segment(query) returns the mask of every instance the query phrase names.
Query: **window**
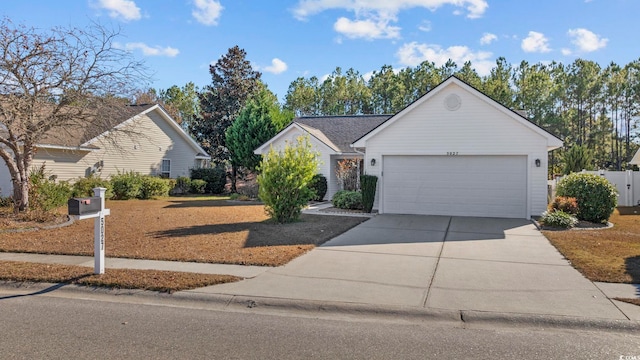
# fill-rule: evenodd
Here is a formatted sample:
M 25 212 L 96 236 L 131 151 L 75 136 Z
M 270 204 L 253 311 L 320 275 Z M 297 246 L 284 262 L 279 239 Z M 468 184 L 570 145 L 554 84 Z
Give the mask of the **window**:
M 161 171 L 160 176 L 163 178 L 170 178 L 170 159 L 163 159 L 162 162 L 161 167 Z

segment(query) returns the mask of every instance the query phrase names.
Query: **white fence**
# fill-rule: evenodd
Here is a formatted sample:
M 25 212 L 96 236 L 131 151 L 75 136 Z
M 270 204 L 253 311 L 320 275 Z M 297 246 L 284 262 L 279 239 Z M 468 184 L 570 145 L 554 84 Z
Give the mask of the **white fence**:
M 640 171 L 608 171 L 604 170 L 596 171 L 582 171 L 586 173 L 595 174 L 603 176 L 617 188 L 618 192 L 618 206 L 633 206 L 640 205 Z M 551 199 L 555 196 L 555 189 L 557 182 L 562 178 L 558 178 L 549 182 Z

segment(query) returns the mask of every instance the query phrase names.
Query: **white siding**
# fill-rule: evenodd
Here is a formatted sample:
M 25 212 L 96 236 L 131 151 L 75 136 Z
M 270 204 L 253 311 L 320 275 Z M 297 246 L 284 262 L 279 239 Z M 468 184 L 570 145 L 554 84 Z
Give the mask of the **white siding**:
M 546 209 L 547 149 L 547 139 L 516 120 L 510 115 L 491 105 L 481 98 L 454 83 L 453 82 L 406 113 L 367 141 L 365 165 L 367 174 L 377 175 L 384 183 L 381 172 L 381 160 L 383 155 L 446 155 L 452 153 L 459 155 L 519 155 L 527 157 L 528 169 L 528 201 L 531 215 L 539 215 Z M 450 112 L 445 106 L 445 99 L 453 93 L 462 100 L 459 109 Z M 378 163 L 374 166 L 370 165 L 370 158 L 375 158 Z M 535 167 L 535 159 L 541 159 L 541 167 Z

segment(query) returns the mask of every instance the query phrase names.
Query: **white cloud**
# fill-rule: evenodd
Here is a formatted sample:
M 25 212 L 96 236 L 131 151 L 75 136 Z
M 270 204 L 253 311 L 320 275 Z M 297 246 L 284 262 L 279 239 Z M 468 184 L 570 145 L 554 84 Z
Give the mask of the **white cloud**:
M 274 74 L 278 74 L 282 73 L 288 69 L 288 65 L 283 61 L 277 58 L 273 58 L 270 66 L 267 66 L 261 69 L 265 72 L 273 73 Z
M 213 25 L 217 25 L 222 11 L 224 8 L 219 1 L 215 0 L 194 0 L 193 2 L 195 6 L 194 10 L 192 12 L 192 16 L 201 24 L 209 26 Z
M 567 56 L 571 55 L 572 53 L 572 51 L 570 49 L 566 48 L 562 48 L 561 51 L 562 55 Z
M 549 47 L 548 40 L 543 33 L 533 31 L 529 31 L 528 36 L 522 40 L 521 44 L 521 48 L 526 52 L 534 52 L 545 53 L 551 51 Z
M 117 43 L 113 43 L 114 47 L 122 49 L 129 51 L 141 50 L 144 56 L 159 56 L 174 57 L 179 54 L 179 50 L 168 46 L 163 48 L 159 46 L 152 47 L 145 44 L 141 42 L 134 42 L 123 45 Z
M 431 31 L 432 27 L 432 25 L 430 21 L 424 20 L 418 27 L 419 30 L 424 32 L 428 32 Z
M 482 16 L 488 7 L 487 0 L 357 0 L 299 0 L 293 11 L 294 17 L 300 20 L 305 20 L 309 17 L 327 10 L 345 10 L 354 13 L 354 18 L 339 17 L 333 29 L 349 38 L 377 39 L 382 38 L 399 38 L 401 28 L 390 24 L 398 22 L 398 13 L 403 10 L 415 8 L 424 8 L 434 11 L 445 5 L 451 5 L 456 7 L 455 13 L 460 12 L 460 8 L 466 9 L 468 18 L 478 18 Z M 428 22 L 418 27 L 423 31 L 429 31 L 432 25 Z
M 594 33 L 586 29 L 582 28 L 578 28 L 576 29 L 570 29 L 567 34 L 572 38 L 571 42 L 576 46 L 579 51 L 586 52 L 592 52 L 606 47 L 608 40 L 607 38 L 602 38 L 601 36 Z
M 400 28 L 395 26 L 390 26 L 388 22 L 383 20 L 375 21 L 371 19 L 365 20 L 355 20 L 353 21 L 344 17 L 340 17 L 334 25 L 334 30 L 350 39 L 361 38 L 369 40 L 384 38 L 399 38 L 400 34 Z
M 391 1 L 387 0 L 349 0 L 345 1 L 331 0 L 300 0 L 297 5 L 293 10 L 294 16 L 299 19 L 303 20 L 312 15 L 331 9 L 342 9 L 352 11 L 358 15 L 362 15 L 366 13 L 376 13 L 383 15 L 395 16 L 399 11 L 412 8 L 419 7 L 425 8 L 434 11 L 445 5 L 451 5 L 464 8 L 468 11 L 467 17 L 472 18 L 478 18 L 482 16 L 488 7 L 487 0 L 395 0 Z
M 105 9 L 109 11 L 109 16 L 113 18 L 121 18 L 126 21 L 135 20 L 139 20 L 141 17 L 140 7 L 139 9 L 133 0 L 98 0 L 97 7 Z
M 406 66 L 414 67 L 425 61 L 433 62 L 437 66 L 442 66 L 450 59 L 460 66 L 467 61 L 471 61 L 472 65 L 480 75 L 488 75 L 491 69 L 494 65 L 491 52 L 482 51 L 474 52 L 466 46 L 454 46 L 444 49 L 437 45 L 429 44 L 421 44 L 416 42 L 412 42 L 403 45 L 396 53 L 400 63 Z
M 486 45 L 490 44 L 494 41 L 497 40 L 497 36 L 495 34 L 489 33 L 484 33 L 480 40 L 480 44 L 482 45 Z

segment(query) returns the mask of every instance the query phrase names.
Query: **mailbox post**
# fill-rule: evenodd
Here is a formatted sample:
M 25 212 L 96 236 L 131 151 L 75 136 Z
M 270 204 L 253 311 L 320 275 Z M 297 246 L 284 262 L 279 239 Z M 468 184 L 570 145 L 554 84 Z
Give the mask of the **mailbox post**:
M 99 188 L 93 188 L 95 196 L 90 198 L 73 198 L 68 201 L 68 205 L 69 215 L 79 220 L 94 218 L 94 274 L 104 274 L 105 252 L 105 216 L 110 215 L 110 210 L 105 208 L 105 198 L 106 188 Z

